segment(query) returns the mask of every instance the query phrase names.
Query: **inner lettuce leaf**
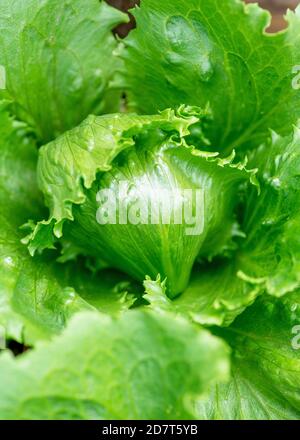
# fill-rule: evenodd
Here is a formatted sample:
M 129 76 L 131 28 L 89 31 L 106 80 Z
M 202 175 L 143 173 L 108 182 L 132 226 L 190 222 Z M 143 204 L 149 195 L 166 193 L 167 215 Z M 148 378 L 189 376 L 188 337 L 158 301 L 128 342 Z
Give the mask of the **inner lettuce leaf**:
M 210 388 L 211 384 L 228 379 L 229 367 L 228 359 L 229 351 L 225 343 L 207 332 L 171 315 L 157 315 L 140 311 L 129 311 L 117 319 L 94 312 L 83 312 L 74 317 L 65 331 L 50 343 L 39 344 L 38 348 L 15 359 L 6 352 L 0 358 L 0 414 L 3 419 L 143 419 L 153 420 L 170 419 L 194 419 L 195 414 L 193 401 Z
M 299 338 L 295 329 L 299 327 L 300 319 L 300 290 L 281 298 L 261 297 L 256 303 L 239 316 L 232 326 L 221 331 L 216 328 L 216 333 L 223 336 L 232 348 L 232 378 L 230 382 L 212 387 L 210 397 L 199 401 L 197 405 L 198 419 L 233 419 L 277 420 L 287 419 L 300 420 L 300 374 Z
M 127 273 L 141 282 L 146 275 L 167 277 L 168 294 L 173 298 L 186 288 L 194 262 L 199 257 L 210 257 L 218 253 L 232 237 L 235 223 L 234 210 L 238 202 L 238 189 L 241 182 L 250 181 L 255 184 L 255 170 L 246 170 L 246 163 L 234 163 L 234 153 L 222 160 L 214 154 L 205 153 L 187 145 L 183 136 L 190 134 L 189 129 L 206 111 L 181 106 L 177 113 L 167 110 L 156 116 L 116 115 L 101 117 L 91 116 L 77 128 L 72 130 L 40 150 L 38 170 L 40 187 L 45 195 L 47 204 L 50 208 L 50 219 L 37 224 L 25 240 L 31 252 L 54 246 L 55 238 L 60 238 L 62 234 L 90 255 L 104 259 L 109 265 Z M 121 218 L 123 211 L 126 217 Z
M 289 11 L 287 15 L 288 29 L 274 35 L 264 32 L 270 23 L 270 14 L 254 4 L 247 5 L 239 0 L 174 0 L 170 1 L 152 0 L 144 0 L 132 11 L 138 27 L 130 33 L 119 52 L 119 56 L 124 60 L 121 74 L 116 77 L 115 86 L 127 91 L 129 109 L 143 113 L 152 113 L 168 107 L 174 108 L 182 103 L 204 107 L 209 101 L 214 117 L 214 121 L 207 133 L 213 147 L 228 153 L 233 148 L 244 146 L 252 148 L 265 140 L 268 135 L 268 130 L 272 129 L 282 135 L 288 134 L 292 124 L 300 118 L 300 89 L 292 86 L 296 76 L 295 67 L 299 65 L 300 53 L 300 6 L 294 13 Z
M 38 189 L 36 179 L 37 150 L 34 142 L 30 139 L 27 127 L 11 117 L 6 104 L 2 102 L 0 108 L 0 200 L 1 207 L 0 220 L 0 326 L 5 329 L 6 337 L 22 342 L 31 343 L 40 338 L 47 338 L 63 329 L 69 317 L 81 310 L 98 309 L 116 314 L 130 307 L 134 301 L 132 294 L 137 292 L 130 279 L 123 275 L 101 271 L 93 275 L 78 262 L 70 262 L 65 265 L 56 263 L 57 254 L 52 252 L 46 253 L 42 256 L 31 257 L 21 241 L 24 232 L 19 229 L 29 216 L 35 220 L 45 214 L 41 194 Z
M 118 45 L 111 31 L 116 25 L 127 20 L 127 16 L 119 11 L 98 0 L 1 0 L 0 7 L 0 64 L 6 69 L 6 91 L 1 93 L 14 101 L 14 111 L 18 118 L 26 122 L 32 127 L 40 141 L 44 143 L 54 138 L 59 134 L 70 128 L 75 126 L 91 113 L 99 114 L 119 110 L 120 94 L 110 91 L 109 84 L 120 62 L 111 54 Z

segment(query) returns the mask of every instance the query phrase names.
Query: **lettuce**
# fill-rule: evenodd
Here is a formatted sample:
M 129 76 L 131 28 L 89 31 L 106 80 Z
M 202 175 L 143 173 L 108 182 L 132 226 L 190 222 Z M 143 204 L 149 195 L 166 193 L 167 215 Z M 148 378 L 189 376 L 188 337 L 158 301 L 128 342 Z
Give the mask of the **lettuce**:
M 178 115 L 168 109 L 159 116 L 148 117 L 133 115 L 115 115 L 99 117 L 90 117 L 78 127 L 40 149 L 38 171 L 40 187 L 44 192 L 51 216 L 49 220 L 40 222 L 26 239 L 32 252 L 53 246 L 54 241 L 65 233 L 69 240 L 90 254 L 103 259 L 111 266 L 128 273 L 142 282 L 146 274 L 154 277 L 159 273 L 167 280 L 169 296 L 174 297 L 186 288 L 193 265 L 197 257 L 208 257 L 217 253 L 231 237 L 235 221 L 234 208 L 238 201 L 237 192 L 241 183 L 255 178 L 255 170 L 246 170 L 244 164 L 232 162 L 234 155 L 226 159 L 219 159 L 186 145 L 184 136 L 189 134 L 189 126 L 199 121 L 195 116 L 187 116 L 196 109 L 179 108 Z M 100 190 L 111 191 L 117 200 L 117 218 L 127 211 L 133 219 L 130 224 L 97 223 L 97 198 Z M 177 224 L 183 206 L 177 200 L 188 189 L 200 191 L 191 199 L 192 223 L 182 215 Z M 170 193 L 174 193 L 175 203 L 170 203 L 170 215 L 165 223 L 164 213 L 159 209 L 168 205 Z M 153 224 L 154 213 L 158 224 Z M 120 194 L 124 186 L 124 195 Z
M 54 138 L 60 133 L 76 125 L 90 113 L 103 113 L 119 107 L 118 98 L 111 99 L 112 92 L 109 86 L 114 71 L 118 69 L 118 61 L 111 55 L 117 44 L 111 32 L 114 26 L 127 19 L 122 13 L 108 6 L 104 1 L 92 0 L 87 1 L 77 0 L 71 2 L 64 0 L 29 0 L 18 2 L 3 0 L 1 4 L 0 25 L 0 64 L 6 68 L 6 89 L 3 96 L 12 100 L 15 114 L 31 126 L 42 143 Z
M 268 298 L 261 299 L 236 320 L 236 322 L 223 333 L 224 338 L 228 341 L 233 350 L 232 371 L 232 379 L 224 385 L 220 384 L 212 388 L 211 396 L 203 401 L 199 401 L 196 405 L 199 418 L 226 419 L 299 419 L 300 402 L 299 387 L 299 356 L 296 350 L 291 349 L 290 337 L 293 326 L 299 322 L 299 291 L 281 300 Z
M 126 90 L 130 109 L 145 113 L 149 113 L 183 103 L 191 105 L 205 106 L 209 102 L 214 115 L 213 123 L 208 129 L 208 135 L 215 147 L 224 150 L 240 147 L 250 148 L 264 141 L 270 128 L 281 134 L 288 134 L 292 125 L 299 117 L 299 91 L 292 87 L 292 82 L 296 75 L 293 70 L 299 63 L 300 53 L 300 9 L 288 13 L 287 18 L 289 25 L 285 32 L 269 35 L 264 31 L 270 23 L 270 15 L 255 4 L 246 5 L 239 0 L 212 0 L 204 2 L 196 0 L 164 2 L 157 0 L 146 0 L 134 12 L 137 23 L 137 29 L 132 31 L 124 43 L 125 48 L 120 52 L 125 64 L 120 75 L 116 78 L 115 83 Z
M 0 285 L 0 326 L 5 328 L 7 337 L 31 345 L 36 339 L 47 338 L 63 329 L 68 319 L 78 311 L 95 309 L 115 314 L 127 309 L 134 300 L 131 296 L 137 291 L 130 279 L 115 273 L 105 271 L 92 275 L 77 262 L 73 262 L 63 265 L 56 263 L 57 255 L 49 253 L 32 258 L 21 243 L 24 232 L 19 228 L 28 217 L 36 218 L 44 212 L 41 194 L 37 188 L 36 173 L 37 152 L 33 140 L 25 136 L 27 130 L 24 124 L 18 122 L 9 116 L 7 105 L 3 104 L 0 109 L 1 155 L 1 175 L 0 180 L 1 196 L 1 217 L 0 240 L 1 244 L 0 263 L 1 272 Z M 77 272 L 81 268 L 80 276 Z
M 49 344 L 45 343 L 33 352 L 25 355 L 20 359 L 14 360 L 10 355 L 3 356 L 1 360 L 1 388 L 0 409 L 2 417 L 9 419 L 22 418 L 41 419 L 122 418 L 129 419 L 145 417 L 151 419 L 162 417 L 166 419 L 191 417 L 194 397 L 203 393 L 216 378 L 226 379 L 228 372 L 228 349 L 224 343 L 203 330 L 193 328 L 189 323 L 177 319 L 172 316 L 157 316 L 141 311 L 135 311 L 116 320 L 108 316 L 90 312 L 79 313 L 72 321 L 64 333 Z M 157 386 L 160 390 L 160 396 L 157 400 Z M 16 392 L 21 384 L 22 392 Z
M 276 34 L 266 34 L 270 16 L 256 5 L 246 5 L 239 0 L 175 1 L 142 0 L 133 12 L 137 25 L 123 41 L 113 35 L 114 26 L 127 21 L 126 15 L 101 1 L 2 0 L 0 7 L 0 73 L 5 71 L 5 87 L 0 94 L 0 419 L 300 419 L 299 349 L 300 307 L 300 91 L 296 81 L 300 56 L 300 9 L 287 13 L 288 29 Z M 9 342 L 17 341 L 26 352 L 14 358 Z M 8 347 L 2 350 L 3 339 Z

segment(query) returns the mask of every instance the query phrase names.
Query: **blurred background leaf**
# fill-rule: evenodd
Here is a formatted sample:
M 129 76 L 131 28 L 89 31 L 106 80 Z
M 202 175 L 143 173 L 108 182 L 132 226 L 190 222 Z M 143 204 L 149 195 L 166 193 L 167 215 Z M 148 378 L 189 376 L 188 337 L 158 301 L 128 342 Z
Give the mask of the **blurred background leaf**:
M 299 0 L 244 0 L 248 3 L 259 3 L 262 7 L 271 11 L 273 17 L 272 19 L 272 23 L 269 29 L 270 32 L 274 32 L 285 28 L 286 23 L 284 19 L 284 15 L 288 8 L 293 10 L 300 2 Z M 130 9 L 136 4 L 140 3 L 140 0 L 107 0 L 107 2 L 116 7 L 124 11 Z M 134 25 L 134 21 L 131 16 L 131 20 L 129 24 L 124 24 L 120 25 L 117 29 L 117 33 L 122 37 L 126 36 L 128 32 Z

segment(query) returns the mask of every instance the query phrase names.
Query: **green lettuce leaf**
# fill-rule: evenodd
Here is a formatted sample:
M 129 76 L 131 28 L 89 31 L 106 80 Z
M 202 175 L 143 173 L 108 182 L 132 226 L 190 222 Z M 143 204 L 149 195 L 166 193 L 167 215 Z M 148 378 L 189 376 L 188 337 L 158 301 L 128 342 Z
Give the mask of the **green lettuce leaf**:
M 6 330 L 6 335 L 20 341 L 27 340 L 27 332 L 31 334 L 30 339 L 41 335 L 45 336 L 53 331 L 60 329 L 67 315 L 71 315 L 73 309 L 82 308 L 84 301 L 60 283 L 60 267 L 53 265 L 53 260 L 47 256 L 39 257 L 32 259 L 21 243 L 22 233 L 19 228 L 28 216 L 37 217 L 43 213 L 41 195 L 37 189 L 36 176 L 37 151 L 34 144 L 26 135 L 26 127 L 12 119 L 2 102 L 0 112 L 0 149 L 1 153 L 0 168 L 0 203 L 1 207 L 0 220 L 0 323 Z
M 6 419 L 187 419 L 195 417 L 192 411 L 192 400 L 207 390 L 209 386 L 217 381 L 227 379 L 229 370 L 227 346 L 204 330 L 195 328 L 187 322 L 168 315 L 160 316 L 143 312 L 128 312 L 118 320 L 96 313 L 82 313 L 74 317 L 65 332 L 50 343 L 40 345 L 34 350 L 15 359 L 6 353 L 0 357 L 0 417 Z
M 0 6 L 0 63 L 6 70 L 6 93 L 14 102 L 14 110 L 18 118 L 27 122 L 35 131 L 39 139 L 44 142 L 54 138 L 60 133 L 78 124 L 90 113 L 101 113 L 113 108 L 117 110 L 119 106 L 119 99 L 112 96 L 108 89 L 108 84 L 120 63 L 111 55 L 117 44 L 111 31 L 114 26 L 127 19 L 121 12 L 108 6 L 104 1 L 92 0 L 24 0 L 16 2 L 12 0 L 2 0 Z
M 77 294 L 92 307 L 103 313 L 107 313 L 111 316 L 117 316 L 126 311 L 137 304 L 142 296 L 142 288 L 141 284 L 136 282 L 128 276 L 123 273 L 110 269 L 97 270 L 93 273 L 90 268 L 83 268 L 81 262 L 77 261 L 76 263 L 64 265 L 64 274 L 65 284 L 72 286 Z
M 226 259 L 219 259 L 211 263 L 206 263 L 202 265 L 195 265 L 188 285 L 184 292 L 173 301 L 168 300 L 166 293 L 165 282 L 158 277 L 155 281 L 148 278 L 144 281 L 145 293 L 143 297 L 147 302 L 149 307 L 157 312 L 165 310 L 190 319 L 196 323 L 208 326 L 214 325 L 227 326 L 231 324 L 237 316 L 243 312 L 246 307 L 250 306 L 263 291 L 260 285 L 256 283 L 251 284 L 238 276 L 239 268 L 235 259 L 230 260 Z
M 189 127 L 194 124 L 203 113 L 197 108 L 181 107 L 176 113 L 171 110 L 167 110 L 156 116 L 116 115 L 97 117 L 91 116 L 82 124 L 51 143 L 41 148 L 38 167 L 40 187 L 44 193 L 50 210 L 49 220 L 39 222 L 24 240 L 32 254 L 37 250 L 54 246 L 55 241 L 64 235 L 87 254 L 102 258 L 111 266 L 123 271 L 140 281 L 144 280 L 146 275 L 167 277 L 168 293 L 172 297 L 183 291 L 187 285 L 192 267 L 198 256 L 210 257 L 219 253 L 232 237 L 235 222 L 234 209 L 238 202 L 238 188 L 241 183 L 249 180 L 255 183 L 255 170 L 247 170 L 244 163 L 234 163 L 234 153 L 224 159 L 188 146 L 184 137 L 189 134 Z M 115 196 L 112 201 L 107 194 Z
M 55 236 L 61 237 L 63 224 L 66 219 L 73 220 L 72 210 L 74 204 L 83 204 L 87 197 L 84 190 L 90 189 L 99 172 L 109 171 L 113 160 L 119 153 L 128 148 L 134 146 L 134 137 L 143 130 L 147 131 L 148 127 L 158 127 L 166 130 L 172 134 L 176 131 L 181 134 L 187 134 L 188 126 L 197 121 L 196 117 L 178 117 L 173 111 L 167 110 L 160 115 L 150 116 L 142 116 L 122 114 L 105 115 L 100 117 L 90 116 L 77 127 L 67 132 L 52 142 L 42 147 L 39 151 L 38 176 L 39 184 L 45 197 L 46 203 L 50 210 L 50 218 L 48 222 L 39 224 L 30 238 L 30 250 L 33 254 L 37 249 L 50 248 L 53 244 L 53 238 L 48 231 L 53 231 Z
M 0 113 L 0 240 L 0 324 L 5 329 L 7 338 L 13 338 L 18 341 L 30 343 L 40 337 L 44 338 L 61 331 L 69 317 L 81 310 L 97 309 L 118 313 L 130 307 L 134 301 L 130 281 L 127 277 L 112 273 L 100 272 L 93 275 L 78 263 L 59 264 L 55 262 L 57 255 L 51 252 L 32 258 L 21 241 L 23 234 L 19 227 L 29 216 L 34 219 L 44 214 L 42 197 L 37 187 L 36 178 L 37 150 L 27 133 L 27 128 L 10 117 L 5 105 L 1 102 Z
M 174 107 L 180 103 L 202 106 L 210 103 L 214 119 L 208 134 L 214 149 L 230 150 L 241 145 L 253 146 L 264 141 L 270 128 L 281 134 L 287 134 L 292 126 L 300 116 L 300 90 L 292 86 L 295 77 L 294 68 L 299 65 L 300 53 L 300 7 L 294 12 L 288 12 L 287 19 L 290 25 L 286 31 L 272 35 L 266 34 L 265 30 L 270 22 L 270 15 L 254 4 L 247 5 L 239 0 L 205 0 L 176 0 L 163 2 L 159 0 L 143 0 L 133 13 L 137 22 L 137 29 L 132 31 L 124 42 L 125 48 L 119 52 L 124 62 L 121 75 L 116 80 L 116 87 L 124 87 L 128 96 L 129 108 L 144 113 L 151 113 L 167 107 Z
M 212 387 L 211 397 L 198 402 L 198 417 L 208 419 L 300 419 L 300 360 L 299 351 L 300 345 L 296 340 L 295 326 L 299 326 L 300 320 L 300 294 L 298 290 L 297 292 L 279 299 L 269 297 L 261 298 L 240 316 L 231 327 L 220 332 L 233 349 L 232 364 L 232 380 L 226 385 L 222 384 Z
M 258 177 L 260 182 L 261 192 L 259 196 L 251 190 L 247 198 L 242 229 L 246 235 L 246 239 L 241 241 L 241 247 L 239 255 L 241 275 L 248 281 L 260 284 L 269 294 L 281 296 L 300 287 L 300 241 L 299 237 L 300 213 L 300 128 L 295 128 L 293 134 L 283 138 L 273 133 L 270 140 L 253 153 L 250 159 L 251 163 L 255 163 L 259 170 Z

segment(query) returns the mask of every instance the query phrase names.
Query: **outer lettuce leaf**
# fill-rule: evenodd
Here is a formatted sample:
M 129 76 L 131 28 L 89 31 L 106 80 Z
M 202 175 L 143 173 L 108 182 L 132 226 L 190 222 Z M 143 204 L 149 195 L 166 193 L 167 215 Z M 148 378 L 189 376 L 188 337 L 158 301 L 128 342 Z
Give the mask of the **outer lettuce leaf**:
M 105 311 L 111 310 L 115 313 L 129 307 L 133 301 L 131 297 L 127 297 L 126 292 L 131 289 L 130 285 L 121 286 L 116 290 L 114 285 L 120 285 L 121 277 L 110 273 L 111 281 L 107 281 L 107 275 L 101 272 L 93 276 L 79 266 L 74 264 L 63 265 L 55 263 L 56 255 L 49 253 L 42 256 L 30 257 L 26 248 L 21 243 L 23 232 L 18 228 L 29 216 L 33 218 L 43 215 L 42 198 L 37 188 L 36 175 L 37 152 L 34 144 L 26 134 L 26 128 L 11 118 L 1 102 L 0 115 L 0 203 L 1 207 L 0 222 L 0 323 L 6 330 L 7 337 L 11 337 L 18 341 L 25 341 L 29 343 L 33 340 L 40 337 L 47 337 L 61 330 L 69 317 L 80 310 L 89 310 L 95 307 Z M 77 294 L 74 288 L 83 296 L 86 300 Z M 102 293 L 101 300 L 97 295 Z M 122 280 L 127 280 L 123 275 Z
M 62 327 L 67 316 L 72 314 L 73 309 L 88 308 L 77 295 L 60 283 L 59 274 L 59 267 L 53 267 L 53 261 L 47 257 L 32 259 L 20 241 L 23 233 L 18 229 L 28 216 L 37 216 L 42 214 L 41 196 L 37 188 L 35 171 L 37 160 L 37 152 L 34 144 L 27 140 L 25 129 L 12 119 L 4 108 L 2 102 L 2 108 L 0 112 L 0 130 L 1 136 L 0 145 L 1 153 L 0 200 L 1 208 L 0 237 L 1 249 L 0 266 L 1 270 L 0 287 L 1 306 L 0 311 L 0 324 L 6 328 L 7 337 L 12 337 L 18 341 L 27 340 L 27 332 L 31 333 L 30 339 L 40 334 L 44 336 Z
M 198 109 L 181 107 L 177 113 L 167 110 L 156 116 L 116 115 L 101 117 L 90 117 L 81 125 L 40 150 L 39 165 L 39 181 L 50 210 L 50 220 L 39 222 L 24 241 L 29 243 L 29 250 L 33 253 L 46 247 L 53 247 L 55 240 L 62 237 L 64 221 L 69 220 L 64 227 L 64 234 L 86 253 L 105 260 L 111 266 L 121 270 L 142 281 L 147 274 L 155 278 L 158 273 L 167 278 L 169 296 L 174 296 L 183 291 L 187 284 L 193 264 L 198 256 L 211 256 L 218 253 L 232 236 L 235 220 L 233 212 L 238 200 L 237 196 L 239 184 L 250 179 L 255 184 L 255 170 L 247 170 L 244 163 L 234 163 L 234 153 L 224 160 L 186 145 L 184 137 L 189 134 L 189 127 L 199 120 L 193 114 L 199 117 L 203 113 Z M 98 224 L 96 216 L 100 205 L 96 198 L 100 189 L 110 190 L 118 201 L 117 211 L 133 211 L 137 198 L 141 201 L 138 220 L 132 223 L 127 217 L 124 224 L 115 219 L 114 223 Z M 176 214 L 182 215 L 182 205 L 177 202 L 186 189 L 193 191 L 191 203 L 196 224 L 189 224 L 184 217 L 180 223 L 175 223 Z M 157 213 L 161 213 L 161 207 L 166 207 L 175 191 L 181 195 L 176 195 L 176 207 L 172 203 L 170 221 L 164 223 L 160 217 L 154 225 L 148 206 L 154 207 Z M 126 183 L 126 194 L 119 196 L 119 185 Z M 203 197 L 196 197 L 196 190 L 202 191 Z
M 179 314 L 189 315 L 195 322 L 205 325 L 218 325 L 227 326 L 247 307 L 262 293 L 261 286 L 256 284 L 247 283 L 239 277 L 239 270 L 238 263 L 233 256 L 232 260 L 225 259 L 208 264 L 203 267 L 196 266 L 190 282 L 187 288 L 174 304 L 174 305 Z
M 239 257 L 241 270 L 245 275 L 246 280 L 259 283 L 269 294 L 279 296 L 292 291 L 300 287 L 300 243 L 299 238 L 300 214 L 300 129 L 295 127 L 293 135 L 282 138 L 273 133 L 270 141 L 254 152 L 251 160 L 259 169 L 259 178 L 261 185 L 261 193 L 259 197 L 251 191 L 246 201 L 247 207 L 244 217 L 243 229 L 246 234 L 246 240 L 242 243 Z
M 214 118 L 214 123 L 209 131 L 209 138 L 215 148 L 229 149 L 245 144 L 251 147 L 264 141 L 270 128 L 281 134 L 287 134 L 300 115 L 300 91 L 292 87 L 294 65 L 299 65 L 300 51 L 300 9 L 288 13 L 287 18 L 289 25 L 287 30 L 275 35 L 267 35 L 264 30 L 270 22 L 270 15 L 254 4 L 246 5 L 241 0 L 205 0 L 175 0 L 171 1 L 151 0 L 143 0 L 133 13 L 137 22 L 137 29 L 131 32 L 125 40 L 125 49 L 120 52 L 125 64 L 122 73 L 115 86 L 125 87 L 129 102 L 130 109 L 144 113 L 151 113 L 167 107 L 173 107 L 182 103 L 203 106 L 210 102 Z
M 44 142 L 54 138 L 60 133 L 78 124 L 90 113 L 101 113 L 113 108 L 118 109 L 119 98 L 108 95 L 108 84 L 120 63 L 111 55 L 117 44 L 111 32 L 112 28 L 127 18 L 121 12 L 108 6 L 104 1 L 92 0 L 24 0 L 20 1 L 2 0 L 0 7 L 0 64 L 6 68 L 7 95 L 15 101 L 14 107 L 18 118 L 27 122 L 34 130 L 40 140 Z
M 6 419 L 148 419 L 182 419 L 193 418 L 191 399 L 202 393 L 217 380 L 225 380 L 228 375 L 228 351 L 225 344 L 205 331 L 192 326 L 187 322 L 167 315 L 161 316 L 143 312 L 128 312 L 116 321 L 107 316 L 95 313 L 83 313 L 76 316 L 63 334 L 50 343 L 42 345 L 33 351 L 15 359 L 7 355 L 0 356 L 0 417 Z
M 208 419 L 300 419 L 300 357 L 292 338 L 296 338 L 293 328 L 300 323 L 300 296 L 299 291 L 280 299 L 267 297 L 261 298 L 238 318 L 232 326 L 222 332 L 223 336 L 229 343 L 233 350 L 232 380 L 228 384 L 213 386 L 210 398 L 198 403 L 198 417 Z
M 189 284 L 183 293 L 173 301 L 168 300 L 166 293 L 165 282 L 158 278 L 155 281 L 148 278 L 144 281 L 145 293 L 143 297 L 147 302 L 149 307 L 158 312 L 162 310 L 167 310 L 181 316 L 187 317 L 197 323 L 204 325 L 215 325 L 228 326 L 247 307 L 251 305 L 254 301 L 262 292 L 261 286 L 255 283 L 251 284 L 246 282 L 237 275 L 239 270 L 236 260 L 223 259 L 206 264 L 200 266 L 196 265 L 192 273 Z
M 98 270 L 93 273 L 90 268 L 83 268 L 79 261 L 79 263 L 64 265 L 64 276 L 67 284 L 73 287 L 80 297 L 90 305 L 103 313 L 107 313 L 111 316 L 117 316 L 134 306 L 139 301 L 142 296 L 142 288 L 141 284 L 136 282 L 122 273 L 109 269 Z

